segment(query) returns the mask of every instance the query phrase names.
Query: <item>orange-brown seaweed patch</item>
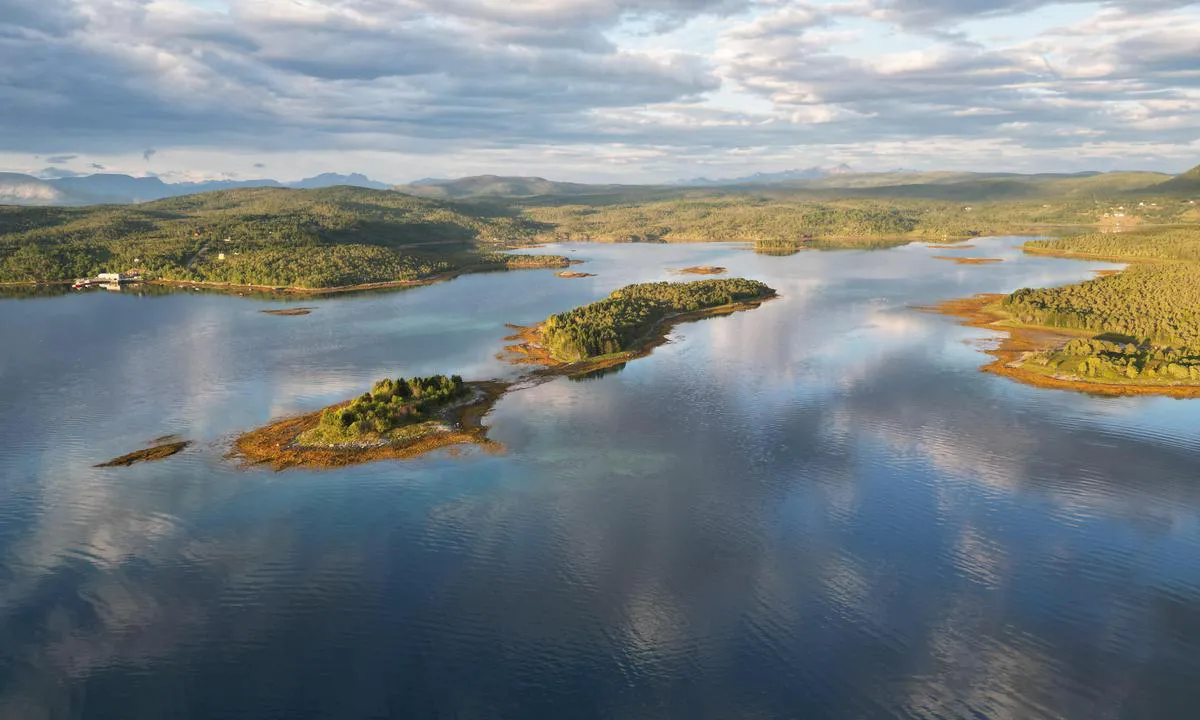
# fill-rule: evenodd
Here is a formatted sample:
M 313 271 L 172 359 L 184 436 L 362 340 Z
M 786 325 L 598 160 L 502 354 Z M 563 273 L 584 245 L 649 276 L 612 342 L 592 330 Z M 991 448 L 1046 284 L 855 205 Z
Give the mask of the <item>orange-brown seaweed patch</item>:
M 271 309 L 259 311 L 262 313 L 275 316 L 302 316 L 310 314 L 315 308 L 311 307 L 298 307 L 296 308 Z
M 557 277 L 571 279 L 580 278 L 595 277 L 595 274 L 582 272 L 568 271 L 563 271 L 555 274 Z
M 950 300 L 927 310 L 961 318 L 964 326 L 1000 331 L 1005 334 L 997 344 L 985 350 L 994 360 L 980 369 L 1040 388 L 1067 390 L 1102 396 L 1165 396 L 1179 398 L 1200 398 L 1200 386 L 1107 383 L 1070 376 L 1045 374 L 1027 369 L 1021 365 L 1029 354 L 1054 349 L 1073 338 L 1093 335 L 1087 332 L 1018 324 L 999 306 L 1004 295 L 982 294 L 971 298 Z
M 727 268 L 718 266 L 693 266 L 691 267 L 683 268 L 677 271 L 679 274 L 702 275 L 719 275 L 728 273 Z
M 984 265 L 1004 262 L 1004 260 L 999 258 L 968 258 L 948 256 L 935 256 L 935 259 L 949 261 L 962 265 Z
M 172 440 L 172 435 L 155 441 L 154 446 L 126 454 L 95 466 L 99 468 L 116 467 L 127 467 L 138 463 L 162 460 L 172 456 L 182 451 L 191 445 L 191 441 Z

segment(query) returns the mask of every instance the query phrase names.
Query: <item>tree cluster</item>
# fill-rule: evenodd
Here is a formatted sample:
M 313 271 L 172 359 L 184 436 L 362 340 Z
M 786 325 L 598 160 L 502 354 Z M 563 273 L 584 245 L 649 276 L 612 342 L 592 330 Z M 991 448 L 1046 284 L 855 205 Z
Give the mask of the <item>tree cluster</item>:
M 603 300 L 549 317 L 542 326 L 543 341 L 548 351 L 557 359 L 571 362 L 631 350 L 653 327 L 669 316 L 770 296 L 775 292 L 763 283 L 747 279 L 731 278 L 679 283 L 658 282 L 631 285 L 616 291 Z
M 385 379 L 375 383 L 371 391 L 360 396 L 344 407 L 326 410 L 322 413 L 316 433 L 322 442 L 352 442 L 380 436 L 403 426 L 428 420 L 431 412 L 466 394 L 469 390 L 460 376 L 435 375 L 428 377 Z

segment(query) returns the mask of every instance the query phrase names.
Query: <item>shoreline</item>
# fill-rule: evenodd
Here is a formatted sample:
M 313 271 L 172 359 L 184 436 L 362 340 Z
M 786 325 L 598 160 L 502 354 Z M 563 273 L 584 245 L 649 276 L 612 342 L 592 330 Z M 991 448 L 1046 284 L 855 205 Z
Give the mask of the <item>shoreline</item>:
M 191 287 L 218 291 L 233 292 L 244 290 L 292 296 L 320 296 L 381 290 L 423 287 L 453 280 L 463 275 L 492 272 L 504 272 L 526 270 L 551 270 L 581 264 L 585 261 L 568 259 L 565 265 L 550 266 L 533 264 L 498 267 L 491 267 L 483 265 L 471 265 L 424 278 L 405 280 L 384 281 L 318 288 L 310 288 L 272 285 L 240 284 L 221 282 L 156 279 L 144 282 L 153 285 L 175 287 Z
M 666 316 L 655 323 L 637 343 L 637 348 L 581 361 L 567 362 L 553 357 L 542 345 L 542 323 L 531 326 L 508 325 L 515 333 L 504 339 L 510 343 L 499 356 L 508 358 L 510 364 L 541 366 L 532 373 L 536 376 L 583 376 L 623 365 L 629 361 L 649 356 L 654 349 L 666 343 L 669 334 L 677 325 L 707 318 L 730 315 L 742 311 L 754 309 L 779 296 L 774 292 L 768 295 L 715 307 Z
M 483 419 L 513 384 L 500 381 L 474 381 L 466 384 L 477 393 L 472 399 L 441 409 L 437 418 L 413 426 L 430 425 L 428 432 L 401 440 L 359 445 L 304 446 L 296 444 L 298 438 L 305 432 L 316 427 L 324 411 L 348 405 L 351 401 L 339 402 L 312 412 L 284 418 L 238 436 L 226 457 L 241 461 L 243 467 L 268 466 L 277 472 L 289 469 L 331 469 L 390 459 L 411 459 L 445 448 L 452 448 L 463 445 L 476 445 L 493 452 L 499 452 L 503 447 L 487 439 Z
M 1031 353 L 1052 349 L 1071 339 L 1083 337 L 1091 338 L 1096 334 L 1089 331 L 1026 325 L 1015 322 L 1011 316 L 998 306 L 1005 294 L 982 294 L 968 298 L 947 300 L 935 306 L 920 308 L 926 311 L 961 318 L 963 326 L 1001 332 L 1005 334 L 994 347 L 984 350 L 995 359 L 979 370 L 1012 379 L 1027 385 L 1045 389 L 1069 390 L 1086 394 L 1110 397 L 1141 396 L 1159 396 L 1180 399 L 1200 399 L 1200 385 L 1171 385 L 1098 382 L 1074 376 L 1055 375 L 1037 372 L 1024 367 L 1021 362 Z
M 568 259 L 563 265 L 541 265 L 533 263 L 497 267 L 484 265 L 470 265 L 423 278 L 374 282 L 316 288 L 280 285 L 246 284 L 227 282 L 176 280 L 160 278 L 141 280 L 137 284 L 179 288 L 192 288 L 231 293 L 248 292 L 272 294 L 280 296 L 309 297 L 393 289 L 416 288 L 449 281 L 463 275 L 480 273 L 528 270 L 552 270 L 566 268 L 585 263 L 581 260 Z M 0 281 L 0 288 L 72 286 L 73 280 Z M 513 258 L 530 257 L 546 257 L 541 255 L 514 255 Z
M 1135 264 L 1152 264 L 1164 261 L 1152 258 L 1125 257 L 1077 252 L 1034 247 L 1023 244 L 1021 248 L 1023 252 L 1032 255 L 1069 259 L 1086 260 L 1130 265 Z

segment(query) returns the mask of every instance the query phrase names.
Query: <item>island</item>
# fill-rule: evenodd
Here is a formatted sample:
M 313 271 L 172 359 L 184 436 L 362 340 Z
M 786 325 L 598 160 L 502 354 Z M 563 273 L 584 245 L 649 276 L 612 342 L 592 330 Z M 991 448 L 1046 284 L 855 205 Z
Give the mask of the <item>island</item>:
M 735 278 L 676 283 L 662 282 L 635 284 L 615 291 L 603 300 L 549 317 L 541 324 L 531 327 L 510 326 L 519 331 L 508 339 L 517 342 L 506 348 L 516 363 L 540 365 L 546 372 L 576 376 L 589 374 L 644 356 L 664 341 L 669 330 L 678 323 L 755 308 L 776 295 L 776 291 L 759 281 Z
M 507 382 L 464 382 L 460 376 L 436 376 L 387 379 L 376 382 L 370 391 L 352 400 L 304 415 L 284 419 L 245 434 L 235 440 L 232 455 L 248 465 L 267 465 L 277 470 L 292 468 L 332 468 L 377 460 L 411 458 L 439 449 L 467 443 L 495 449 L 495 444 L 487 440 L 481 419 L 508 387 Z
M 170 435 L 157 438 L 150 447 L 123 455 L 103 463 L 94 466 L 98 468 L 127 467 L 138 463 L 158 461 L 175 455 L 181 452 L 192 444 L 190 441 L 181 440 L 178 436 Z
M 725 267 L 715 266 L 693 266 L 678 270 L 678 274 L 701 275 L 722 275 L 728 272 Z
M 996 360 L 983 369 L 1040 387 L 1075 390 L 1102 395 L 1161 395 L 1182 398 L 1200 398 L 1200 234 L 1193 229 L 1158 228 L 1115 236 L 1101 233 L 1050 240 L 1030 241 L 1025 249 L 1031 253 L 1069 257 L 1121 260 L 1133 263 L 1123 271 L 1101 273 L 1093 280 L 1057 288 L 1023 288 L 1009 295 L 985 295 L 944 303 L 937 310 L 963 318 L 966 325 L 1005 331 L 1006 337 L 990 352 Z
M 582 278 L 595 277 L 595 274 L 591 273 L 571 271 L 562 271 L 555 274 L 558 278 L 574 279 L 578 279 Z

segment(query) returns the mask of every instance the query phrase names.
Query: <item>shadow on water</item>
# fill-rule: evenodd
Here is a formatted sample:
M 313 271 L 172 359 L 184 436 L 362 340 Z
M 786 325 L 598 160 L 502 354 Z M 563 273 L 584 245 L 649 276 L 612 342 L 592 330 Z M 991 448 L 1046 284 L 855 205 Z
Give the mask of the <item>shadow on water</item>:
M 628 363 L 623 363 L 625 362 L 594 370 L 589 372 L 571 375 L 567 376 L 570 381 L 581 382 L 586 382 L 617 374 L 623 371 L 626 367 Z

